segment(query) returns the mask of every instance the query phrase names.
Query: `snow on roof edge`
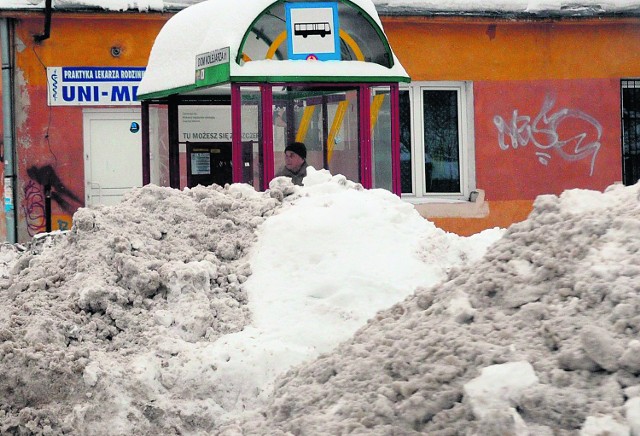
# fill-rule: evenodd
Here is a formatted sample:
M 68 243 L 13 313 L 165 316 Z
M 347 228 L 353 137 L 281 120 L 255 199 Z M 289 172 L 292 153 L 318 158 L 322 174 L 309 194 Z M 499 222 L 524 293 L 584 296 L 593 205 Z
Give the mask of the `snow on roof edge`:
M 502 0 L 480 4 L 467 0 L 453 0 L 447 3 L 431 0 L 374 0 L 373 2 L 379 15 L 386 16 L 452 16 L 532 19 L 557 17 L 562 18 L 628 17 L 640 15 L 640 1 L 634 0 L 583 0 L 579 2 L 563 0 L 548 2 L 541 0 Z M 52 10 L 60 12 L 81 12 L 96 13 L 106 12 L 115 13 L 171 13 L 180 11 L 203 1 L 199 0 L 170 1 L 154 0 L 142 0 L 134 2 L 126 0 L 54 0 Z M 45 1 L 34 3 L 33 0 L 0 0 L 0 12 L 10 11 L 19 12 L 39 12 L 45 10 Z
M 607 11 L 597 7 L 569 8 L 558 10 L 551 9 L 535 10 L 494 10 L 490 9 L 480 10 L 453 10 L 429 8 L 422 8 L 409 6 L 397 7 L 376 6 L 380 16 L 395 17 L 409 17 L 413 16 L 424 17 L 433 17 L 437 16 L 446 17 L 480 17 L 484 18 L 527 19 L 564 18 L 593 18 L 616 17 L 640 17 L 640 5 L 626 10 Z

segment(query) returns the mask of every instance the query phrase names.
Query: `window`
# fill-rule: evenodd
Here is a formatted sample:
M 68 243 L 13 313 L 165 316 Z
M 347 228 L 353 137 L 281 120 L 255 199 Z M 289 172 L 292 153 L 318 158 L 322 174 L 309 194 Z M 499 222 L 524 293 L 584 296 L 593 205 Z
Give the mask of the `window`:
M 470 194 L 475 188 L 475 159 L 472 124 L 473 104 L 472 87 L 470 83 L 462 82 L 413 82 L 408 86 L 400 89 L 400 135 L 401 181 L 403 198 L 414 199 L 431 198 L 468 199 Z
M 623 184 L 628 186 L 636 183 L 640 178 L 640 80 L 622 80 L 622 127 L 623 137 L 622 144 L 623 148 L 622 153 Z

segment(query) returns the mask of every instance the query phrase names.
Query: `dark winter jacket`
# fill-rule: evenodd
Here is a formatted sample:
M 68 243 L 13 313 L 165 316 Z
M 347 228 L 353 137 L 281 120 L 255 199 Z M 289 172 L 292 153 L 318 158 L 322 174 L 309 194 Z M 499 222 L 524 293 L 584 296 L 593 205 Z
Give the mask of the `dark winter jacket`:
M 307 169 L 308 165 L 306 161 L 304 162 L 298 171 L 294 172 L 290 170 L 283 166 L 276 174 L 276 176 L 281 176 L 290 177 L 295 185 L 302 185 L 302 180 L 307 174 Z

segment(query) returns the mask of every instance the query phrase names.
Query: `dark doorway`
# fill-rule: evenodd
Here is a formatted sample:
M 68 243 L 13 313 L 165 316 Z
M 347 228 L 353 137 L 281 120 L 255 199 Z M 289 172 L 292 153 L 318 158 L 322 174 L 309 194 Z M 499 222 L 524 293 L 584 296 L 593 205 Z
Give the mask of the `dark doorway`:
M 187 154 L 187 187 L 193 187 L 199 185 L 207 186 L 213 184 L 223 186 L 228 183 L 232 184 L 232 147 L 231 142 L 199 143 L 188 143 L 186 144 Z

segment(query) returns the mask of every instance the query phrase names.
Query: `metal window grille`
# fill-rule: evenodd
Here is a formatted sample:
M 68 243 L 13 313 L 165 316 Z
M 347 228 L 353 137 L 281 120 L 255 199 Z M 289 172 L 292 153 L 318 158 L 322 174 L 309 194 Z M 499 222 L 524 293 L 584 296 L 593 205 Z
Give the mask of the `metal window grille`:
M 460 192 L 460 162 L 458 114 L 458 90 L 423 90 L 424 147 L 425 161 L 425 192 L 437 193 Z
M 640 80 L 621 80 L 622 109 L 622 159 L 623 181 L 624 185 L 632 185 L 640 180 Z
M 406 193 L 410 194 L 414 192 L 413 185 L 413 171 L 412 167 L 413 163 L 412 151 L 411 128 L 411 105 L 409 91 L 403 89 L 400 93 L 400 142 L 401 176 L 401 187 L 402 193 Z

